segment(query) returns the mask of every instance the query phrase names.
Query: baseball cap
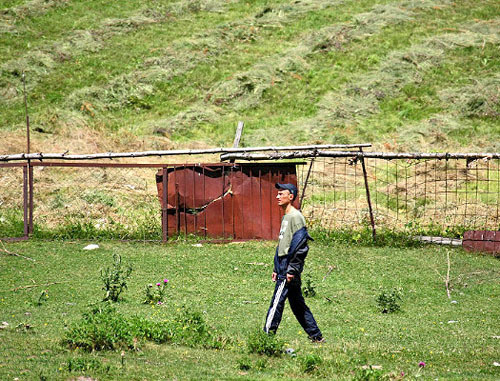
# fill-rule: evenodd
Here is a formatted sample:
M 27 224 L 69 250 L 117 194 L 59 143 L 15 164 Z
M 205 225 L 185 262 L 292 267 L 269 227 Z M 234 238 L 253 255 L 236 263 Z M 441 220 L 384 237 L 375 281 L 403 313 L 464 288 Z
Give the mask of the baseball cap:
M 288 183 L 284 184 L 276 183 L 275 186 L 277 189 L 282 190 L 288 190 L 294 197 L 294 201 L 297 196 L 298 192 L 298 191 L 297 187 L 295 185 Z

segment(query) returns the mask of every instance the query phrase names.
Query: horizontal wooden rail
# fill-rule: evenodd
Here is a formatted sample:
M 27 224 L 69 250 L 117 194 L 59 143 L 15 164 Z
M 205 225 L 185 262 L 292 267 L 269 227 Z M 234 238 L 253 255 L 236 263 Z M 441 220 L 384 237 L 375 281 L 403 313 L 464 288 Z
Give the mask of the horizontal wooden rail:
M 363 143 L 361 144 L 335 144 L 315 145 L 293 146 L 267 146 L 263 147 L 227 148 L 195 149 L 181 150 L 148 151 L 138 152 L 128 152 L 116 153 L 112 152 L 91 154 L 78 154 L 72 155 L 65 153 L 33 153 L 29 154 L 25 153 L 4 155 L 0 155 L 0 161 L 39 160 L 85 160 L 104 159 L 127 158 L 133 158 L 155 156 L 195 155 L 204 154 L 212 154 L 235 153 L 248 152 L 271 151 L 297 151 L 308 150 L 331 149 L 349 149 L 363 147 L 371 147 L 370 143 Z

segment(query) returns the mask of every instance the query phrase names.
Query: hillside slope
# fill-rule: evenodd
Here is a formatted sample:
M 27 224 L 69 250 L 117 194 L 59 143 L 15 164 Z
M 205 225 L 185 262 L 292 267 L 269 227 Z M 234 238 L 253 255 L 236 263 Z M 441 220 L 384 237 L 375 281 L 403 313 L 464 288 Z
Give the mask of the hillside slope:
M 0 127 L 2 134 L 0 153 L 24 152 L 24 108 L 21 73 L 26 72 L 34 151 L 98 152 L 137 149 L 166 149 L 172 147 L 229 146 L 238 120 L 247 122 L 242 145 L 335 142 L 342 143 L 371 142 L 378 148 L 389 150 L 468 151 L 500 151 L 500 3 L 496 0 L 398 0 L 250 0 L 156 0 L 116 2 L 101 0 L 10 0 L 2 2 L 0 14 Z

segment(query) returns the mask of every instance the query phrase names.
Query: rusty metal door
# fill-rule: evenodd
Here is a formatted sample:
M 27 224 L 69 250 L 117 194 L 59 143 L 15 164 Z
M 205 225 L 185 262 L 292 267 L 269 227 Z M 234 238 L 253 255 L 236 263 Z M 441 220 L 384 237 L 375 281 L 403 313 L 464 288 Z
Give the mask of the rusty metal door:
M 282 213 L 275 198 L 276 194 L 275 183 L 291 183 L 297 186 L 296 163 L 247 163 L 233 164 L 220 163 L 216 164 L 186 164 L 166 167 L 166 171 L 160 170 L 156 176 L 158 194 L 162 207 L 166 212 L 166 229 L 169 236 L 173 234 L 193 234 L 208 238 L 239 239 L 276 239 L 279 232 Z M 167 174 L 167 192 L 163 192 L 163 173 Z

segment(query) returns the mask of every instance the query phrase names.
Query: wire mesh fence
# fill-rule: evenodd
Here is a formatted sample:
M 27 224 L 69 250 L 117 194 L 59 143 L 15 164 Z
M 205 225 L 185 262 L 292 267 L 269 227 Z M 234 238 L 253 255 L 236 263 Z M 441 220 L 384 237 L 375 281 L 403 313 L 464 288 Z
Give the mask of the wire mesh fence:
M 41 234 L 46 230 L 68 237 L 100 235 L 123 239 L 161 239 L 161 217 L 155 179 L 156 168 L 114 168 L 46 167 L 35 167 L 34 206 L 33 219 Z
M 371 226 L 366 184 L 369 190 L 375 227 L 380 230 L 401 231 L 409 230 L 455 237 L 469 229 L 500 230 L 500 159 L 445 159 L 400 158 L 388 160 L 381 158 L 353 156 L 338 157 L 314 157 L 307 159 L 304 165 L 297 165 L 297 176 L 303 212 L 311 225 L 328 230 L 358 230 Z M 127 165 L 110 167 L 105 164 L 77 167 L 72 164 L 38 163 L 33 168 L 33 209 L 34 235 L 41 237 L 84 238 L 97 236 L 123 239 L 162 240 L 162 211 L 157 188 L 157 172 L 162 165 Z M 26 193 L 28 188 L 26 164 L 8 165 L 0 164 L 0 237 L 22 237 L 26 232 Z M 362 159 L 366 166 L 366 182 L 363 174 Z
M 21 166 L 4 166 L 0 168 L 0 237 L 9 237 L 16 238 L 21 237 L 25 234 L 24 229 L 24 200 L 23 195 L 25 174 L 26 168 Z
M 500 159 L 483 160 L 451 159 L 446 160 L 430 159 L 402 159 L 388 160 L 376 158 L 364 158 L 367 169 L 367 180 L 370 192 L 374 218 L 376 227 L 392 230 L 413 229 L 430 232 L 435 231 L 446 233 L 460 232 L 466 229 L 500 229 Z M 302 207 L 305 215 L 314 223 L 328 229 L 354 229 L 370 225 L 369 209 L 361 164 L 359 159 L 346 157 L 332 158 L 311 158 L 308 163 L 313 165 L 306 185 L 308 166 L 304 166 L 299 173 L 301 188 L 306 190 Z

